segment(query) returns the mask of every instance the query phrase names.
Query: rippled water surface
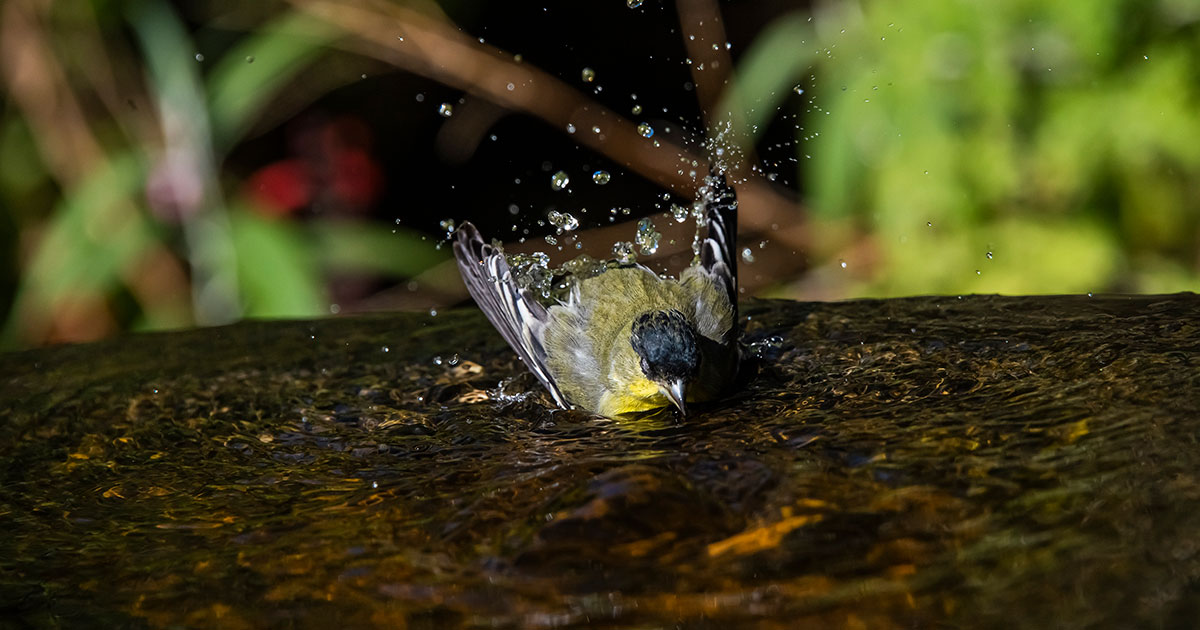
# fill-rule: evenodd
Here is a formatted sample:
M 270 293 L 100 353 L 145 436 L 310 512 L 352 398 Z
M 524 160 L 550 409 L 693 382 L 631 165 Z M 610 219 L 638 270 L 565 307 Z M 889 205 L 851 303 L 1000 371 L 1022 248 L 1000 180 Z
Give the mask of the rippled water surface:
M 826 304 L 751 301 L 745 338 L 757 354 L 732 396 L 679 423 L 670 415 L 625 424 L 551 409 L 535 383 L 478 312 L 360 317 L 313 322 L 257 323 L 4 355 L 0 368 L 0 627 L 121 627 L 328 628 L 335 619 L 346 628 L 569 627 L 671 628 L 912 627 L 1190 627 L 1200 615 L 1200 301 L 1189 295 L 1140 297 L 923 298 Z

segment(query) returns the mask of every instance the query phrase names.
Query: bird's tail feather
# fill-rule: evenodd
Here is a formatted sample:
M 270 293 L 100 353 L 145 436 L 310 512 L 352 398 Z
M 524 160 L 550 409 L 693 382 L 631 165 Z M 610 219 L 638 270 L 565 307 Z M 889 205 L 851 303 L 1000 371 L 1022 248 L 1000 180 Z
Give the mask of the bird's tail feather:
M 706 179 L 706 191 L 704 195 L 708 228 L 706 237 L 701 245 L 700 262 L 703 268 L 722 282 L 735 309 L 735 320 L 738 295 L 737 290 L 737 260 L 736 256 L 737 232 L 737 204 L 736 193 L 728 184 L 724 174 L 712 173 Z

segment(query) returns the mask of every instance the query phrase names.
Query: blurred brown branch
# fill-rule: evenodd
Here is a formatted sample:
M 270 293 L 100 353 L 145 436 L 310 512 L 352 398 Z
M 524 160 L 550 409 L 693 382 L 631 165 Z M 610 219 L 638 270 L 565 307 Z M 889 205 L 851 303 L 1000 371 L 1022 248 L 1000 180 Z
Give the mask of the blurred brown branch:
M 676 4 L 684 43 L 687 50 L 694 84 L 701 111 L 707 123 L 713 123 L 711 119 L 723 91 L 728 85 L 732 67 L 732 60 L 725 45 L 726 38 L 718 6 L 714 0 L 678 0 Z
M 641 137 L 634 123 L 549 74 L 519 61 L 511 54 L 468 37 L 442 16 L 409 7 L 374 1 L 352 3 L 341 0 L 290 0 L 296 7 L 345 30 L 350 37 L 343 45 L 347 48 L 441 82 L 505 108 L 534 116 L 565 132 L 570 127 L 585 131 L 573 135 L 574 140 L 683 197 L 693 197 L 708 169 L 708 159 L 664 139 Z M 786 273 L 804 265 L 792 252 L 806 249 L 808 235 L 802 207 L 763 179 L 752 177 L 738 183 L 741 228 L 748 242 L 765 236 L 785 246 L 772 249 L 780 254 L 771 263 Z M 702 105 L 716 103 L 731 64 L 722 44 L 712 51 L 712 44 L 723 39 L 721 28 L 711 16 L 715 8 L 701 1 L 684 20 L 701 28 L 700 43 L 709 46 L 705 54 L 711 74 L 695 75 Z M 627 240 L 634 228 L 631 222 L 590 231 L 600 241 Z M 661 255 L 673 255 L 690 247 L 690 236 L 663 247 Z M 757 288 L 749 277 L 745 288 Z

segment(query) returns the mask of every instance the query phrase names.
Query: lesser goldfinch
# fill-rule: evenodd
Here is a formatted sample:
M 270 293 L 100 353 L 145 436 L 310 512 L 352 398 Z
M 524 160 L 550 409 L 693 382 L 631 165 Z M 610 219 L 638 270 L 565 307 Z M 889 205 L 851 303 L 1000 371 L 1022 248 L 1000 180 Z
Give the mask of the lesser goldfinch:
M 673 404 L 686 417 L 688 403 L 715 399 L 735 378 L 739 362 L 737 335 L 736 196 L 722 175 L 709 176 L 701 190 L 708 227 L 697 262 L 681 273 L 679 279 L 662 278 L 641 264 L 616 267 L 572 284 L 567 300 L 546 308 L 516 283 L 503 253 L 485 242 L 472 224 L 464 222 L 457 232 L 454 249 L 462 277 L 475 302 L 562 408 L 575 406 L 613 419 Z

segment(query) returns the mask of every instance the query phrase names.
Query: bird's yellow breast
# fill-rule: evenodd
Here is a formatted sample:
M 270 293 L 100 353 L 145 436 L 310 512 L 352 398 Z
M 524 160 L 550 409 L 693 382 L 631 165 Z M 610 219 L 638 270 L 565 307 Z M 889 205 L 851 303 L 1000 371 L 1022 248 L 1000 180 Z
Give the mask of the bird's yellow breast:
M 636 413 L 663 407 L 669 404 L 669 400 L 661 392 L 657 384 L 645 378 L 640 378 L 624 382 L 618 389 L 606 389 L 601 396 L 597 410 L 602 416 L 615 417 L 626 414 Z

